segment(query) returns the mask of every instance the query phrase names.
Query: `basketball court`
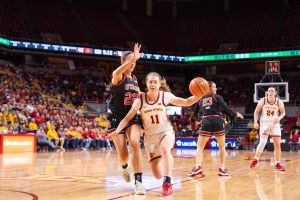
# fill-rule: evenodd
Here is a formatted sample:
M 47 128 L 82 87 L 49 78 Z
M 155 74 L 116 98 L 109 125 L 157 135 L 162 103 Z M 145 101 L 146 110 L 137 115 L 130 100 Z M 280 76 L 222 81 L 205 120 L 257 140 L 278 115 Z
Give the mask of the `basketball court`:
M 134 195 L 134 187 L 133 182 L 127 183 L 123 180 L 121 170 L 118 164 L 115 150 L 95 151 L 84 151 L 57 153 L 53 152 L 17 154 L 0 154 L 0 193 L 1 199 L 26 200 L 44 200 L 57 199 L 66 200 L 119 199 L 186 199 L 190 200 L 194 199 L 198 200 L 211 199 L 229 199 L 262 200 L 275 199 L 279 200 L 298 199 L 300 195 L 299 185 L 300 179 L 300 161 L 298 152 L 282 152 L 282 164 L 286 168 L 286 172 L 273 172 L 273 166 L 274 162 L 273 157 L 273 152 L 264 152 L 262 159 L 257 169 L 253 170 L 249 170 L 249 162 L 254 153 L 253 151 L 227 151 L 227 159 L 226 166 L 232 174 L 231 178 L 217 176 L 218 160 L 218 151 L 205 151 L 204 171 L 207 177 L 203 178 L 190 178 L 186 175 L 194 166 L 194 160 L 195 150 L 173 149 L 174 161 L 174 167 L 172 181 L 174 191 L 172 197 L 164 198 L 160 197 L 162 180 L 157 180 L 153 178 L 150 168 L 143 149 L 144 159 L 144 168 L 143 183 L 147 190 L 147 196 L 138 196 Z

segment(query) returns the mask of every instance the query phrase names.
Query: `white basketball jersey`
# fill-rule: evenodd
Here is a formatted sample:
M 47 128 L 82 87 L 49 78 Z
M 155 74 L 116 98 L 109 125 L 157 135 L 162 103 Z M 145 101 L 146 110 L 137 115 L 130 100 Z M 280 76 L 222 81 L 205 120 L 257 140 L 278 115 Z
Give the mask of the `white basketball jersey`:
M 160 90 L 158 98 L 155 102 L 151 103 L 148 102 L 146 94 L 144 93 L 141 94 L 141 106 L 140 111 L 144 126 L 145 134 L 159 134 L 164 133 L 168 131 L 173 131 L 171 124 L 167 115 L 167 104 L 164 102 L 165 98 L 165 92 L 161 91 Z
M 267 123 L 274 122 L 274 118 L 279 116 L 279 101 L 281 101 L 277 98 L 276 97 L 274 103 L 269 103 L 267 97 L 263 99 L 264 103 L 262 107 L 262 110 L 260 120 L 261 123 Z

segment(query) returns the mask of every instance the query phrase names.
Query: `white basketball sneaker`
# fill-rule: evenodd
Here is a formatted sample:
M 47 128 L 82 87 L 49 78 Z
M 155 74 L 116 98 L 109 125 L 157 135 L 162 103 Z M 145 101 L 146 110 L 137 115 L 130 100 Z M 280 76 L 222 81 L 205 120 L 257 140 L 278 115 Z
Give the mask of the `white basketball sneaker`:
M 136 186 L 135 190 L 135 194 L 140 195 L 146 195 L 146 191 L 144 187 L 141 182 L 137 181 L 136 180 L 135 186 Z

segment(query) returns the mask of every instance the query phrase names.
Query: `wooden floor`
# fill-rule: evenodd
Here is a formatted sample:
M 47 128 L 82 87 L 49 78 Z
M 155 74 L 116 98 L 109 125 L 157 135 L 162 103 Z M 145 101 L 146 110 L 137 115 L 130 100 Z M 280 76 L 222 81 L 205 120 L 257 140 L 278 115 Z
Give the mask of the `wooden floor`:
M 125 199 L 160 199 L 159 195 L 161 190 L 162 180 L 156 180 L 152 176 L 147 160 L 144 159 L 144 168 L 143 183 L 147 190 L 147 195 L 138 196 L 134 195 L 133 191 L 134 187 L 133 183 L 126 183 L 121 176 L 121 170 L 117 162 L 115 150 L 78 152 L 22 154 L 4 154 L 0 155 L 0 199 L 3 200 L 51 200 L 76 200 Z M 227 151 L 227 161 L 226 165 L 232 174 L 231 179 L 217 176 L 218 160 L 218 151 L 205 151 L 205 162 L 203 166 L 206 176 L 204 179 L 186 177 L 188 173 L 193 167 L 195 150 L 174 150 L 175 163 L 172 180 L 173 184 L 174 193 L 172 197 L 167 199 L 209 200 L 218 199 L 231 200 L 235 199 L 256 200 L 277 200 L 300 199 L 300 153 L 294 152 L 283 152 L 282 155 L 283 164 L 286 168 L 286 172 L 273 172 L 274 161 L 272 152 L 264 152 L 261 163 L 256 170 L 249 170 L 249 160 L 253 155 L 253 151 Z

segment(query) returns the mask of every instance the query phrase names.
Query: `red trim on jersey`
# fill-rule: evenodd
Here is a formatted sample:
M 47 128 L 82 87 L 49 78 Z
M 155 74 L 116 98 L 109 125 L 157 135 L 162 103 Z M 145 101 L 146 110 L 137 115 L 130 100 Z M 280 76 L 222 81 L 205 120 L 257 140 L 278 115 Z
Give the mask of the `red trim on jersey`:
M 199 131 L 199 135 L 206 137 L 212 137 L 212 134 L 209 132 L 203 131 Z
M 163 157 L 160 155 L 158 156 L 157 156 L 153 158 L 150 159 L 149 163 L 154 160 L 158 158 L 159 158 Z
M 133 78 L 131 79 L 137 83 L 138 83 L 137 77 L 134 75 L 130 76 Z
M 163 90 L 162 94 L 163 92 L 162 99 L 162 103 L 166 108 L 167 106 L 164 101 L 164 94 L 165 92 Z
M 145 100 L 148 105 L 153 105 L 157 103 L 160 97 L 160 90 L 157 98 L 155 102 L 151 104 L 149 103 L 148 102 L 147 97 L 147 93 L 145 93 Z
M 267 103 L 271 105 L 275 105 L 277 100 L 277 98 L 275 98 L 275 100 L 273 104 L 270 103 L 268 99 L 268 96 L 267 98 Z
M 141 103 L 139 111 L 140 109 L 141 111 L 143 104 L 143 93 L 140 94 L 140 99 Z
M 209 118 L 218 117 L 222 117 L 219 115 L 205 115 L 207 116 L 203 116 L 203 118 Z
M 220 136 L 224 135 L 225 131 L 223 130 L 224 131 L 211 132 L 215 135 Z
M 264 132 L 261 134 L 264 135 L 268 136 L 270 135 Z
M 281 139 L 281 136 L 279 135 L 269 135 L 272 137 L 280 137 Z
M 212 132 L 204 131 L 200 130 L 199 133 L 199 135 L 207 137 L 212 137 L 213 135 L 217 137 L 222 136 L 226 133 L 225 132 L 224 130 L 220 131 Z
M 124 82 L 127 77 L 125 76 L 127 75 L 122 74 L 122 78 L 117 84 L 113 84 L 111 85 L 115 87 L 118 86 Z
M 164 134 L 160 140 L 159 143 L 160 144 L 164 137 L 168 135 L 166 134 Z

